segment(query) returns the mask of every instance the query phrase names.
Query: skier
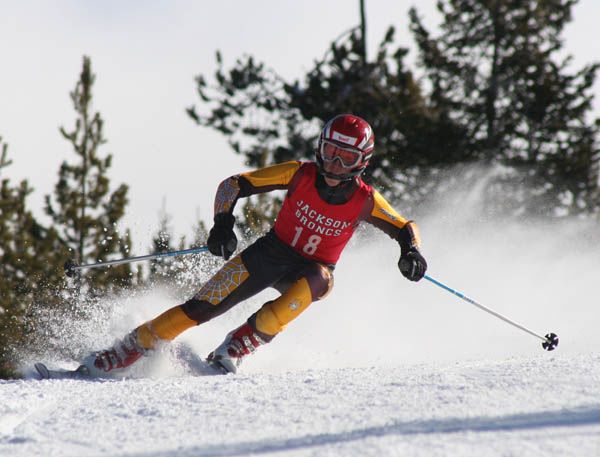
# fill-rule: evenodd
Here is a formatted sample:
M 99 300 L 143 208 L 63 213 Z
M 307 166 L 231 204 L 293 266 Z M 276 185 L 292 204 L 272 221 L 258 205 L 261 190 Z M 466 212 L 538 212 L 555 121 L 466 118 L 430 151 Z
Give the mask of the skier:
M 420 241 L 416 224 L 399 215 L 377 191 L 362 181 L 361 176 L 374 152 L 374 135 L 370 125 L 360 117 L 350 114 L 340 114 L 326 123 L 320 135 L 314 161 L 306 162 L 292 161 L 232 176 L 222 181 L 217 190 L 214 207 L 214 223 L 207 241 L 209 251 L 227 261 L 194 297 L 139 326 L 109 349 L 91 354 L 82 363 L 93 373 L 106 373 L 129 366 L 164 342 L 170 341 L 189 328 L 208 321 L 268 287 L 273 287 L 281 293 L 280 297 L 266 303 L 243 324 L 229 333 L 221 344 L 206 359 L 222 371 L 235 373 L 245 357 L 270 341 L 313 302 L 324 298 L 332 288 L 334 267 L 359 222 L 364 221 L 382 230 L 399 243 L 401 254 L 398 264 L 401 273 L 411 281 L 419 281 L 424 275 L 428 265 L 419 250 Z M 287 193 L 272 229 L 242 252 L 230 259 L 237 247 L 233 212 L 237 199 L 278 189 L 286 189 Z

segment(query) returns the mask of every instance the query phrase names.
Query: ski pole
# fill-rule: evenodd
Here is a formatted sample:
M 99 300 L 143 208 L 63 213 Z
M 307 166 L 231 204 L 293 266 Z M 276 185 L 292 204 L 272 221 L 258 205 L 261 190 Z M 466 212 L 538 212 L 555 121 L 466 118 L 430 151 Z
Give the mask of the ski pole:
M 443 289 L 453 294 L 467 302 L 485 311 L 511 325 L 541 340 L 542 340 L 542 346 L 545 350 L 550 351 L 554 350 L 557 346 L 559 342 L 558 336 L 554 333 L 549 333 L 544 336 L 542 336 L 515 322 L 470 298 L 435 279 L 428 275 L 425 275 L 424 278 Z
M 65 274 L 69 277 L 73 277 L 78 270 L 89 268 L 97 268 L 134 262 L 164 257 L 168 257 L 199 253 L 209 250 L 207 246 L 202 246 L 200 247 L 174 251 L 156 253 L 147 255 L 126 258 L 83 265 L 78 265 L 75 261 L 71 260 L 67 261 L 64 265 Z

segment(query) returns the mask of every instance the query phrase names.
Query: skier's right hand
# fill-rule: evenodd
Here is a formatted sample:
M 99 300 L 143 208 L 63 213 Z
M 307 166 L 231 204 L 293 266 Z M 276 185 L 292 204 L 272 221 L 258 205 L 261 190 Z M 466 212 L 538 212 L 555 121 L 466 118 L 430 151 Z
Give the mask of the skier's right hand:
M 427 262 L 416 247 L 412 247 L 407 252 L 403 252 L 398 263 L 398 266 L 403 276 L 412 281 L 420 281 L 424 276 L 427 269 Z
M 227 261 L 235 251 L 237 247 L 237 238 L 233 230 L 233 228 L 235 221 L 235 217 L 228 213 L 220 213 L 215 215 L 214 220 L 214 224 L 209 233 L 207 244 L 209 251 L 214 255 L 223 257 Z

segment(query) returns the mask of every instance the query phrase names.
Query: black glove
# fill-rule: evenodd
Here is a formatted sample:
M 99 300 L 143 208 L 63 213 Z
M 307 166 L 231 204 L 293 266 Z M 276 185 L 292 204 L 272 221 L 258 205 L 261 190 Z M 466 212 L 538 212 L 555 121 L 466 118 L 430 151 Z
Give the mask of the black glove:
M 418 250 L 419 249 L 412 247 L 407 252 L 403 252 L 398 263 L 398 266 L 403 276 L 412 281 L 418 281 L 423 278 L 427 269 L 427 262 Z
M 233 228 L 235 221 L 235 217 L 228 213 L 220 213 L 214 216 L 214 224 L 209 233 L 207 244 L 209 251 L 214 255 L 223 257 L 227 261 L 235 251 L 237 247 L 237 238 L 233 230 Z

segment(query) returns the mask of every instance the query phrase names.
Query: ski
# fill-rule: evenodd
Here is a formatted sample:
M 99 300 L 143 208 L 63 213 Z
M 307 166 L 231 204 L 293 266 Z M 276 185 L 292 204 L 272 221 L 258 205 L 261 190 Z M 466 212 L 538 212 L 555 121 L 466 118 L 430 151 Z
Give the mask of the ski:
M 219 364 L 212 363 L 212 360 L 204 359 L 197 354 L 191 347 L 186 344 L 179 344 L 173 348 L 173 354 L 176 360 L 187 370 L 194 376 L 210 376 L 228 374 L 227 370 Z
M 87 367 L 83 365 L 74 370 L 51 370 L 46 367 L 43 363 L 35 363 L 34 366 L 39 375 L 40 379 L 74 379 L 78 380 L 87 379 L 91 379 L 92 377 Z
M 181 344 L 172 348 L 172 354 L 176 362 L 190 374 L 194 376 L 209 376 L 230 374 L 228 370 L 216 360 L 211 358 L 205 360 L 197 354 L 189 345 Z M 113 373 L 108 374 L 97 370 L 91 369 L 84 365 L 79 366 L 76 370 L 67 370 L 63 369 L 53 370 L 49 369 L 44 363 L 40 362 L 33 364 L 40 380 L 50 379 L 61 379 L 90 380 L 94 379 L 120 377 L 126 375 L 127 371 L 117 370 Z
M 231 374 L 231 372 L 217 360 L 213 359 L 207 359 L 204 361 L 212 371 L 212 372 L 208 374 L 214 375 L 224 375 Z

